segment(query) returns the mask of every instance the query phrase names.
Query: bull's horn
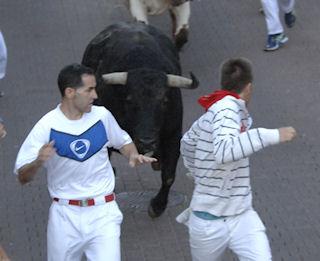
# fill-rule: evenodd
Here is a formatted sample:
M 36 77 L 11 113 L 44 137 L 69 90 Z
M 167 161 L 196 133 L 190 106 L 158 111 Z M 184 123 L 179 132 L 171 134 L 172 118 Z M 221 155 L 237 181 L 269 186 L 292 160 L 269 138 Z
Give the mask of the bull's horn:
M 191 79 L 181 76 L 171 74 L 167 74 L 167 80 L 168 86 L 172 87 L 185 88 L 190 89 L 194 89 L 198 87 L 199 86 L 199 82 L 192 72 L 190 72 L 190 75 Z
M 108 84 L 118 84 L 125 85 L 127 81 L 127 72 L 115 72 L 113 73 L 103 74 L 102 77 L 105 83 Z

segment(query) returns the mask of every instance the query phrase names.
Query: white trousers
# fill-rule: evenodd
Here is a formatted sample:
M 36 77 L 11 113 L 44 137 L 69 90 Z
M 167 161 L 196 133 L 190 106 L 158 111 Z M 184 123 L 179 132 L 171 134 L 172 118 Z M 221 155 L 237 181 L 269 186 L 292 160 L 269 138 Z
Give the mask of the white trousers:
M 1 30 L 0 32 L 0 79 L 4 78 L 5 74 L 6 74 L 7 58 L 7 49 Z
M 222 260 L 223 255 L 226 249 L 229 248 L 237 255 L 240 261 L 268 261 L 272 260 L 271 253 L 268 240 L 265 232 L 265 228 L 257 213 L 253 210 L 249 210 L 241 214 L 236 216 L 214 220 L 205 220 L 191 214 L 188 225 L 189 229 L 190 243 L 192 258 L 193 261 L 218 261 Z
M 285 13 L 288 13 L 294 10 L 295 0 L 261 0 L 266 22 L 268 34 L 276 34 L 284 32 L 283 27 L 280 19 L 279 10 L 279 5 L 281 10 Z
M 116 202 L 112 201 L 102 205 L 86 207 L 82 207 L 67 205 L 61 205 L 57 202 L 53 202 L 49 211 L 49 217 L 47 235 L 48 261 L 81 261 L 83 255 L 85 255 L 88 261 L 121 261 L 120 246 L 120 227 L 123 217 Z

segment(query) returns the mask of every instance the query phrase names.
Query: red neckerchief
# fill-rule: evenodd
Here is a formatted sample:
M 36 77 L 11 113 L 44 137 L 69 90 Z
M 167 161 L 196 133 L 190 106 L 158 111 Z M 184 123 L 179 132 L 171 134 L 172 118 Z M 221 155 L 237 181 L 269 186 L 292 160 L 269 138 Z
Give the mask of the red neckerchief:
M 240 99 L 240 97 L 237 93 L 225 90 L 217 90 L 211 94 L 202 96 L 198 99 L 198 103 L 207 110 L 209 109 L 209 107 L 218 101 L 224 98 L 225 96 L 230 95 L 238 99 Z

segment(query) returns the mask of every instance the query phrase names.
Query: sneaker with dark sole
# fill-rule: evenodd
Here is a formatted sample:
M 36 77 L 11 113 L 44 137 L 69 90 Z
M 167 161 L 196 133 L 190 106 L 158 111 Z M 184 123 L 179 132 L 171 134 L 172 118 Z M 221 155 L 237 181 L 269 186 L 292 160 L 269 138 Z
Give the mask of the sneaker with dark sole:
M 279 34 L 268 35 L 267 42 L 266 46 L 264 50 L 267 51 L 273 51 L 278 49 L 282 46 L 289 40 L 287 36 L 283 33 L 279 33 Z
M 296 16 L 294 12 L 295 11 L 291 11 L 291 12 L 285 14 L 284 17 L 285 22 L 287 27 L 290 28 L 292 28 L 294 25 L 296 20 Z

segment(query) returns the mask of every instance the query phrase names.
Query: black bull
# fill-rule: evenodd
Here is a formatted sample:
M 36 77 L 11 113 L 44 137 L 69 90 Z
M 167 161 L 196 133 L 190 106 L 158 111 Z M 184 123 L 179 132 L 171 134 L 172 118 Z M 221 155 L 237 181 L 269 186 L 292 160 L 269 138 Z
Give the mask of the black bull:
M 151 200 L 148 213 L 152 217 L 159 217 L 166 208 L 170 188 L 174 181 L 177 162 L 180 154 L 179 149 L 182 130 L 182 102 L 180 88 L 194 89 L 199 85 L 197 79 L 191 74 L 191 80 L 181 76 L 181 71 L 178 52 L 170 39 L 160 31 L 154 27 L 140 23 L 121 23 L 111 25 L 97 35 L 87 46 L 82 63 L 94 69 L 97 77 L 97 87 L 98 99 L 97 104 L 104 106 L 112 112 L 121 127 L 130 134 L 140 153 L 158 158 L 158 162 L 152 165 L 154 170 L 161 170 L 162 184 L 158 194 Z

